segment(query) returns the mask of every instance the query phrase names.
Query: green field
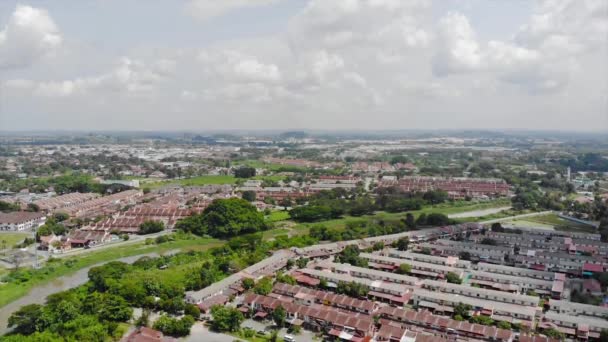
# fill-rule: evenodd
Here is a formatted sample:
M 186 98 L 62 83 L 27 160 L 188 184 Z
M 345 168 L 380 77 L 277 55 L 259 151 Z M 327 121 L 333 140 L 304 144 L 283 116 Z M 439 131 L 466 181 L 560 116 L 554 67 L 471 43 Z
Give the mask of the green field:
M 156 188 L 169 185 L 196 186 L 206 185 L 213 184 L 235 184 L 237 179 L 231 175 L 205 175 L 191 178 L 174 180 L 174 179 L 169 180 L 155 181 L 149 182 L 149 179 L 140 179 L 142 182 L 141 187 Z
M 241 163 L 243 165 L 256 168 L 262 168 L 271 171 L 281 171 L 279 170 L 291 171 L 306 172 L 307 168 L 295 166 L 286 165 L 271 163 L 267 163 L 263 161 L 259 160 L 248 160 Z
M 270 222 L 275 222 L 287 220 L 291 217 L 290 216 L 288 211 L 272 211 L 270 215 L 266 216 L 266 219 Z
M 27 280 L 22 282 L 11 282 L 0 286 L 0 308 L 13 301 L 25 295 L 34 287 L 46 284 L 62 276 L 73 274 L 80 269 L 100 263 L 106 262 L 126 257 L 154 253 L 162 254 L 168 251 L 179 250 L 183 252 L 190 251 L 202 251 L 215 247 L 223 245 L 225 241 L 209 238 L 192 237 L 188 239 L 180 239 L 160 244 L 147 244 L 143 241 L 126 245 L 107 248 L 102 250 L 89 252 L 74 256 L 59 259 L 55 259 L 38 270 L 28 269 Z M 294 228 L 296 229 L 277 228 L 264 232 L 264 238 L 268 239 L 289 233 L 293 235 L 306 234 L 309 228 Z M 4 269 L 0 269 L 0 277 L 9 272 Z
M 257 175 L 251 178 L 252 179 L 265 181 L 276 182 L 281 181 L 285 179 L 286 177 L 287 176 L 277 175 Z
M 219 240 L 206 238 L 194 238 L 167 242 L 159 245 L 153 244 L 148 246 L 143 242 L 105 249 L 100 251 L 88 253 L 76 256 L 59 259 L 55 259 L 39 270 L 29 270 L 27 281 L 19 282 L 11 282 L 6 284 L 0 285 L 0 308 L 9 303 L 25 295 L 34 287 L 45 284 L 59 277 L 72 274 L 80 269 L 100 263 L 131 256 L 156 252 L 160 254 L 172 250 L 178 249 L 182 251 L 195 250 L 203 250 L 223 244 L 224 242 Z
M 500 207 L 510 203 L 508 200 L 502 199 L 479 203 L 462 202 L 448 203 L 432 206 L 428 206 L 418 210 L 409 211 L 416 219 L 420 214 L 439 213 L 447 215 L 477 210 Z M 348 222 L 367 220 L 374 220 L 381 219 L 387 221 L 397 221 L 406 217 L 407 212 L 391 213 L 380 211 L 372 215 L 365 215 L 360 217 L 346 216 L 342 218 L 312 223 L 302 223 L 297 225 L 297 227 L 309 227 L 316 224 L 322 224 L 329 228 L 344 228 Z M 466 222 L 481 221 L 487 219 L 487 217 L 456 219 L 457 222 Z M 514 213 L 507 212 L 498 214 L 488 215 L 492 218 L 504 217 Z
M 13 246 L 20 243 L 27 237 L 32 237 L 32 233 L 14 232 L 0 232 L 0 250 L 13 248 Z
M 540 224 L 554 227 L 555 230 L 561 231 L 565 231 L 586 232 L 593 233 L 597 230 L 593 227 L 570 221 L 561 218 L 556 214 L 546 214 L 532 217 L 528 217 L 521 220 L 533 223 L 538 223 Z

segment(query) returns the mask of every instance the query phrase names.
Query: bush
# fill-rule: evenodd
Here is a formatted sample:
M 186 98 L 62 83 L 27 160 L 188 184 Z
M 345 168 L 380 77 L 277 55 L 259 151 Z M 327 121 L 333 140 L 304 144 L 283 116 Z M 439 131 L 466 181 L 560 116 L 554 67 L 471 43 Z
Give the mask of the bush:
M 161 221 L 149 220 L 142 223 L 139 228 L 138 234 L 143 235 L 155 233 L 159 232 L 164 230 L 164 223 Z
M 173 318 L 163 315 L 154 323 L 153 328 L 162 332 L 163 334 L 175 337 L 181 337 L 186 336 L 190 334 L 190 330 L 195 321 L 192 317 L 187 315 L 178 320 L 178 319 Z

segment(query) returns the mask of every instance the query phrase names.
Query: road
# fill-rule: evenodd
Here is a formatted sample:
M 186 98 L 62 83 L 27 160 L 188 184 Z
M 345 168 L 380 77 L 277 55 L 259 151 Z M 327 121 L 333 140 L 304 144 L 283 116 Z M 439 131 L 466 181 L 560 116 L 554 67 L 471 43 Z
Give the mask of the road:
M 512 216 L 496 219 L 479 222 L 481 224 L 489 224 L 511 220 L 524 218 L 538 216 L 549 214 L 553 213 L 553 211 L 543 211 L 541 212 L 531 213 Z
M 511 209 L 510 205 L 505 207 L 493 208 L 482 209 L 464 212 L 459 213 L 451 214 L 448 215 L 449 218 L 472 218 L 484 216 L 493 214 L 498 213 L 505 210 Z

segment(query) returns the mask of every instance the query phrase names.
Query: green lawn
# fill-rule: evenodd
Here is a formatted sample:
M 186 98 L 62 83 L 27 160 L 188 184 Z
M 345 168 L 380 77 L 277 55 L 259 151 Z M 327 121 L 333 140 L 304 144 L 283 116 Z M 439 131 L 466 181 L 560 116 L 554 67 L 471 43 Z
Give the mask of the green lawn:
M 262 168 L 270 171 L 289 170 L 301 172 L 306 172 L 307 168 L 295 166 L 286 165 L 271 163 L 267 163 L 261 160 L 248 160 L 241 163 L 243 165 L 256 168 Z
M 7 249 L 11 249 L 15 245 L 22 242 L 26 237 L 32 237 L 32 233 L 16 232 L 0 232 L 0 250 Z
M 219 240 L 207 238 L 192 238 L 194 239 L 172 241 L 157 245 L 155 244 L 147 245 L 143 242 L 116 247 L 60 259 L 56 259 L 50 262 L 44 267 L 38 270 L 30 270 L 29 280 L 22 282 L 11 282 L 0 286 L 0 308 L 9 303 L 25 295 L 34 287 L 48 283 L 53 280 L 65 275 L 73 274 L 80 269 L 100 263 L 118 259 L 125 257 L 150 253 L 155 252 L 160 254 L 172 250 L 178 249 L 183 251 L 194 250 L 204 250 L 225 243 Z
M 141 186 L 143 187 L 156 188 L 168 185 L 196 186 L 214 184 L 235 184 L 237 179 L 231 175 L 205 175 L 191 178 L 174 180 L 175 179 L 148 182 L 147 179 L 143 179 Z
M 567 231 L 586 232 L 593 233 L 597 230 L 593 227 L 566 220 L 561 218 L 556 214 L 551 214 L 541 215 L 539 216 L 529 217 L 522 220 L 526 221 L 553 226 L 555 230 L 563 231 Z
M 274 182 L 278 182 L 283 180 L 287 177 L 286 176 L 278 175 L 267 175 L 269 176 L 261 175 L 257 175 L 251 178 L 252 179 L 265 181 Z
M 287 211 L 272 211 L 270 215 L 266 216 L 266 219 L 270 222 L 275 222 L 282 221 L 286 220 L 290 218 L 289 212 Z

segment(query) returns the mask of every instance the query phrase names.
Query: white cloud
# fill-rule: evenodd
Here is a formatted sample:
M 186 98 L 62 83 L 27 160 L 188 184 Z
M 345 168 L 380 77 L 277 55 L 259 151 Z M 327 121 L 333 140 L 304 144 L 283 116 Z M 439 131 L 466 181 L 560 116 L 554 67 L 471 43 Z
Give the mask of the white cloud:
M 438 28 L 438 47 L 435 55 L 433 59 L 433 67 L 436 74 L 441 75 L 445 75 L 451 73 L 464 72 L 479 69 L 482 65 L 482 57 L 479 45 L 474 31 L 470 25 L 468 19 L 463 15 L 459 13 L 449 13 L 439 21 Z
M 29 65 L 44 56 L 50 53 L 60 46 L 62 42 L 62 37 L 56 25 L 53 20 L 45 10 L 26 6 L 18 5 L 13 13 L 4 29 L 0 33 L 0 68 L 9 68 L 24 67 Z
M 232 11 L 249 7 L 266 6 L 282 0 L 190 0 L 186 7 L 186 11 L 191 15 L 202 21 L 217 17 Z
M 90 77 L 79 78 L 71 80 L 51 81 L 37 81 L 17 79 L 13 80 L 9 80 L 4 83 L 4 87 L 10 91 L 15 91 L 22 94 L 32 93 L 38 96 L 53 98 L 60 98 L 91 93 L 98 95 L 114 94 L 119 93 L 126 95 L 140 95 L 151 92 L 162 81 L 170 75 L 169 66 L 174 64 L 174 62 L 164 59 L 151 64 L 147 64 L 143 62 L 124 57 L 120 61 L 110 72 Z
M 605 46 L 608 33 L 608 1 L 602 0 L 542 0 L 528 23 L 523 24 L 515 38 L 520 44 L 534 48 L 548 49 L 555 53 L 581 53 L 587 50 Z
M 301 7 L 288 5 L 276 13 L 271 1 L 194 1 L 203 20 L 232 11 L 260 6 L 271 15 L 293 8 L 296 13 L 286 20 L 287 30 L 247 38 L 229 36 L 218 20 L 217 27 L 223 35 L 201 38 L 202 47 L 187 39 L 167 43 L 161 34 L 159 42 L 172 48 L 161 49 L 157 46 L 129 47 L 128 58 L 119 59 L 115 65 L 108 66 L 106 57 L 117 58 L 114 51 L 93 59 L 95 47 L 85 57 L 70 45 L 60 51 L 67 57 L 45 59 L 28 69 L 12 70 L 3 86 L 3 110 L 18 113 L 47 113 L 60 116 L 86 109 L 103 118 L 103 122 L 131 121 L 147 128 L 272 128 L 283 127 L 330 128 L 379 128 L 428 127 L 429 123 L 442 127 L 492 127 L 506 125 L 523 127 L 546 124 L 568 126 L 575 116 L 586 117 L 585 123 L 597 121 L 606 111 L 606 44 L 597 40 L 605 31 L 605 1 L 582 0 L 580 8 L 571 0 L 543 3 L 509 28 L 500 27 L 500 36 L 493 35 L 497 28 L 486 20 L 478 20 L 476 11 L 441 12 L 445 6 L 430 1 L 374 0 L 309 0 Z M 78 58 L 79 69 L 71 69 L 70 58 Z M 1 40 L 4 44 L 8 30 L 3 30 Z M 180 41 L 189 43 L 173 48 Z M 255 24 L 244 20 L 240 25 Z

